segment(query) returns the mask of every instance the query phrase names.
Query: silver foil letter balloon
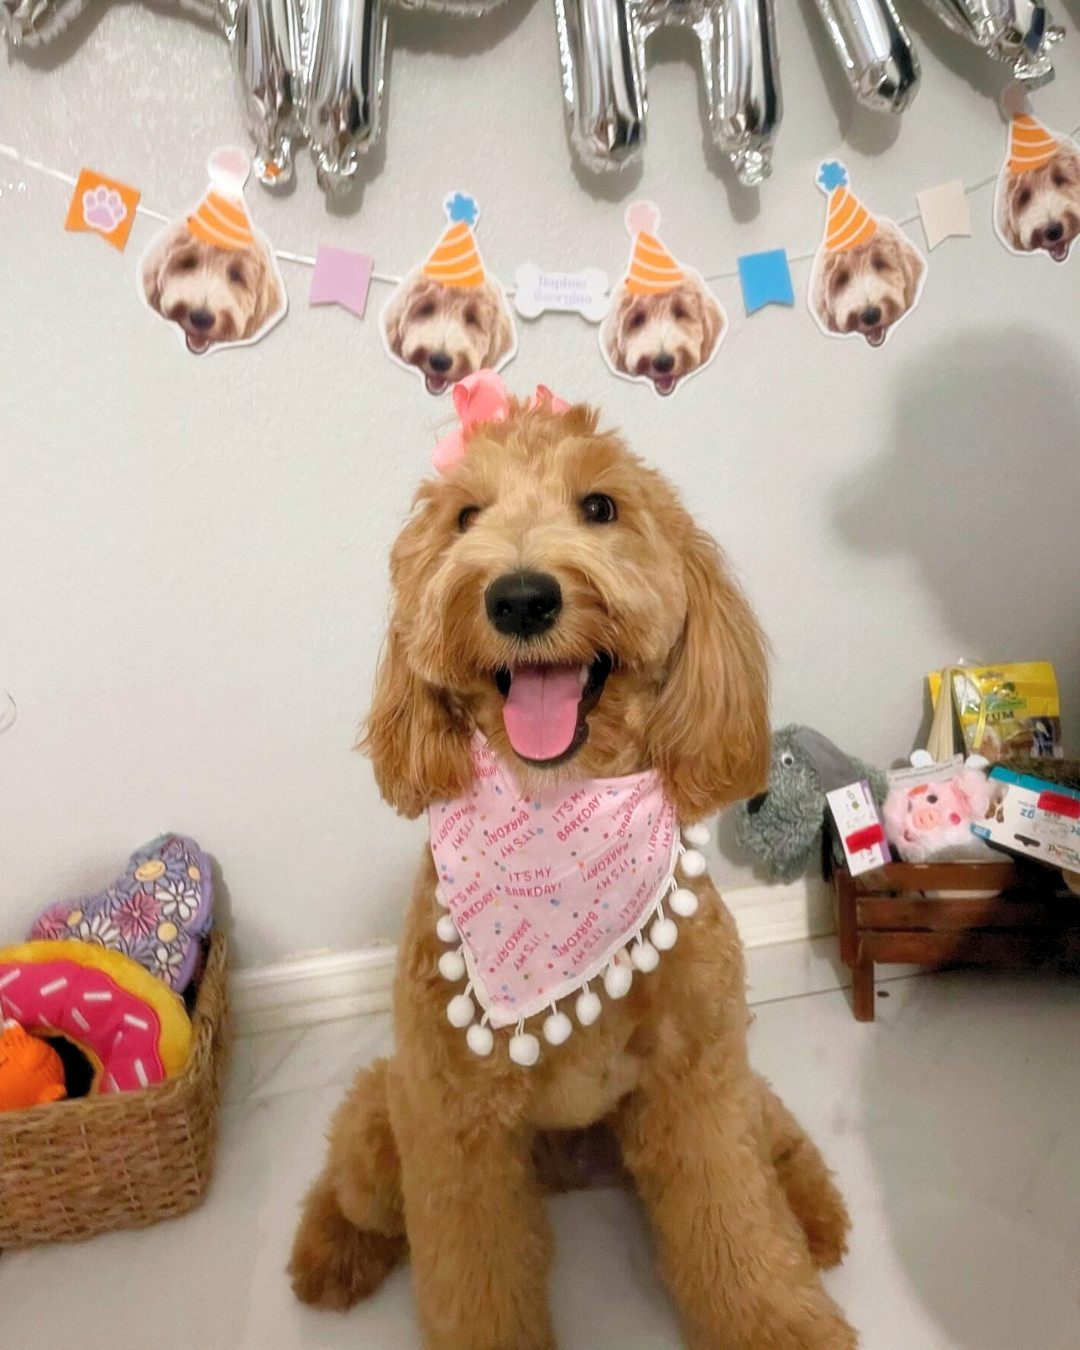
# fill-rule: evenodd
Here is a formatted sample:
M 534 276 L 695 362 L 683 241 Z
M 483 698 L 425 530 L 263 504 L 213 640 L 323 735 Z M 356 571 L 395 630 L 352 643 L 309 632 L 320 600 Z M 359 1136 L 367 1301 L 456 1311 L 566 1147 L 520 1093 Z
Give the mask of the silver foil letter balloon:
M 316 160 L 318 181 L 324 190 L 339 190 L 349 185 L 358 165 L 358 157 L 377 141 L 383 90 L 386 20 L 379 0 L 310 0 L 313 16 L 311 66 L 306 127 Z
M 581 161 L 592 170 L 619 168 L 638 161 L 645 140 L 647 106 L 646 43 L 661 26 L 689 26 L 697 34 L 701 51 L 701 65 L 712 138 L 731 159 L 741 181 L 754 185 L 769 175 L 773 135 L 780 121 L 779 65 L 771 0 L 555 0 L 566 112 L 571 142 Z
M 910 38 L 890 0 L 815 0 L 853 90 L 860 102 L 875 110 L 899 113 L 912 101 L 917 91 L 920 75 L 919 62 Z
M 292 175 L 292 140 L 303 131 L 304 88 L 301 15 L 293 0 L 246 0 L 239 5 L 231 38 L 234 62 L 248 127 L 255 145 L 254 169 L 261 182 L 270 185 L 286 182 Z
M 1047 8 L 1036 0 L 926 0 L 927 5 L 952 30 L 988 52 L 993 58 L 1012 64 L 1014 77 L 1032 86 L 1042 85 L 1054 77 L 1049 54 L 1051 46 L 1063 36 L 1063 29 L 1051 25 Z

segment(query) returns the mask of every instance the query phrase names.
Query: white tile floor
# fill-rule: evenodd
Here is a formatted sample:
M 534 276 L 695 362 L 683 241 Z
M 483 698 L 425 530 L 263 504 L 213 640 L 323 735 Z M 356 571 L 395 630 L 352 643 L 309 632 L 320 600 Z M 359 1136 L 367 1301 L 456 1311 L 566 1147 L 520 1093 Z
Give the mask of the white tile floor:
M 1080 1343 L 1080 981 L 1008 974 L 956 973 L 889 982 L 874 1028 L 855 1024 L 843 993 L 832 990 L 758 1004 L 753 1037 L 754 1058 L 821 1143 L 840 1179 L 855 1220 L 854 1251 L 828 1284 L 862 1334 L 862 1350 L 1075 1350 Z M 235 1053 L 217 1178 L 206 1204 L 191 1216 L 143 1233 L 114 1235 L 73 1247 L 41 1248 L 0 1256 L 0 1347 L 15 1350 L 415 1350 L 419 1343 L 406 1271 L 397 1272 L 373 1301 L 344 1316 L 311 1312 L 295 1304 L 283 1274 L 299 1198 L 321 1160 L 323 1127 L 353 1069 L 389 1042 L 387 1018 L 369 1018 L 242 1040 Z M 617 1192 L 592 1192 L 552 1202 L 559 1249 L 551 1294 L 563 1350 L 671 1350 L 680 1345 L 671 1309 L 652 1272 L 648 1232 L 632 1198 Z M 788 988 L 794 971 L 811 990 L 834 983 L 829 946 L 798 944 L 752 961 L 752 987 L 758 999 Z

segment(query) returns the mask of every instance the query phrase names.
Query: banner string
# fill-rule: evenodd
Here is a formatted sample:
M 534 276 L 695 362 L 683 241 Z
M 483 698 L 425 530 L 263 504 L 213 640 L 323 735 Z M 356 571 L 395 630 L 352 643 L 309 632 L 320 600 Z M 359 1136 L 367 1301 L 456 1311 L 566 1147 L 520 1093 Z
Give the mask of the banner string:
M 0 143 L 0 154 L 24 167 L 74 188 L 77 181 L 76 177 L 22 153 L 14 147 Z M 282 249 L 275 249 L 276 257 L 281 261 L 314 269 L 316 259 L 310 255 Z M 996 182 L 1000 175 L 999 169 L 964 187 L 965 198 Z M 173 218 L 140 203 L 135 208 L 137 214 L 168 225 Z M 370 280 L 387 285 L 397 285 L 403 280 L 401 276 L 373 270 Z M 735 268 L 703 275 L 705 281 L 712 282 L 733 279 L 739 275 Z M 818 251 L 816 247 L 808 251 L 787 256 L 789 264 L 811 261 Z M 913 224 L 921 218 L 918 210 L 896 221 L 901 227 Z M 1080 132 L 1080 125 L 1067 134 L 1074 140 Z M 503 287 L 507 295 L 514 295 L 514 287 Z

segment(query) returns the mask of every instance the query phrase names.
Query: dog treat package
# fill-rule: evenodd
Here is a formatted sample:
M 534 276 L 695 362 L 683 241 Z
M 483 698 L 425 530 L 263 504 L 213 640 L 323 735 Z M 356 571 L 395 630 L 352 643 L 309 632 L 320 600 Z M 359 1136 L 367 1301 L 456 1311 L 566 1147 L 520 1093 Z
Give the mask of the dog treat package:
M 1049 130 L 1027 111 L 1016 111 L 1010 120 L 1006 156 L 998 181 L 994 204 L 994 226 L 1001 243 L 1015 255 L 1041 255 L 1056 263 L 1066 261 L 1080 229 L 1080 149 L 1070 137 Z
M 927 261 L 897 224 L 884 216 L 875 216 L 851 190 L 847 168 L 836 160 L 821 164 L 816 181 L 828 200 L 824 235 L 814 260 L 809 279 L 808 306 L 819 327 L 828 336 L 862 338 L 872 349 L 882 346 L 894 329 L 918 306 L 927 272 Z
M 687 379 L 707 367 L 716 356 L 727 329 L 726 314 L 698 271 L 675 259 L 658 237 L 660 211 L 651 201 L 634 202 L 626 212 L 625 223 L 632 240 L 627 269 L 612 293 L 610 305 L 599 331 L 600 350 L 609 369 L 619 377 L 648 385 L 658 397 L 670 397 Z
M 1028 662 L 976 667 L 952 667 L 947 670 L 951 681 L 953 702 L 967 752 L 980 754 L 992 763 L 1022 758 L 1053 758 L 1061 756 L 1060 707 L 1057 682 L 1053 666 L 1048 662 Z M 942 672 L 928 674 L 931 698 L 936 710 L 941 692 Z
M 227 147 L 213 151 L 208 164 L 209 187 L 192 210 L 166 226 L 153 238 L 138 263 L 136 281 L 140 301 L 155 315 L 173 327 L 182 348 L 193 355 L 254 344 L 282 320 L 288 307 L 285 287 L 271 243 L 253 227 L 242 192 L 250 170 L 250 162 L 244 150 Z

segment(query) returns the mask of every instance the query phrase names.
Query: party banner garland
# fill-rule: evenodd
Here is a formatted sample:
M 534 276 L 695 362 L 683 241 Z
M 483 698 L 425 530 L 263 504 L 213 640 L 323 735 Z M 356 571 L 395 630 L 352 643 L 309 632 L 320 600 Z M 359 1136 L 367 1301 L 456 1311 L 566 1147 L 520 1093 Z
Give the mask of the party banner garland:
M 929 273 L 928 261 L 900 229 L 922 217 L 929 250 L 948 237 L 971 235 L 967 196 L 996 183 L 992 214 L 995 233 L 1010 253 L 1066 262 L 1080 233 L 1080 150 L 1073 137 L 1044 127 L 1013 88 L 1004 101 L 1010 117 L 1003 166 L 965 190 L 958 180 L 919 192 L 919 212 L 896 222 L 875 213 L 853 192 L 846 167 L 834 159 L 821 164 L 816 181 L 827 198 L 824 234 L 818 249 L 789 258 L 783 248 L 738 258 L 738 269 L 705 276 L 670 253 L 659 233 L 660 212 L 653 202 L 636 202 L 625 213 L 632 244 L 625 271 L 610 291 L 605 271 L 547 272 L 530 263 L 517 268 L 517 289 L 506 289 L 485 269 L 474 231 L 480 210 L 468 192 L 454 191 L 444 201 L 447 224 L 428 256 L 403 278 L 375 271 L 370 256 L 321 246 L 317 258 L 273 248 L 252 223 L 242 190 L 250 168 L 245 153 L 232 147 L 213 152 L 209 162 L 209 187 L 191 210 L 174 221 L 142 203 L 137 189 L 84 168 L 77 179 L 0 144 L 0 154 L 71 186 L 66 229 L 93 233 L 122 250 L 137 213 L 163 223 L 138 260 L 136 280 L 140 303 L 175 332 L 180 350 L 189 355 L 254 344 L 282 320 L 289 304 L 278 261 L 313 267 L 310 304 L 338 303 L 362 318 L 371 281 L 394 287 L 378 314 L 379 331 L 389 358 L 422 379 L 427 392 L 437 396 L 480 367 L 500 368 L 517 352 L 517 332 L 509 297 L 522 317 L 570 313 L 597 324 L 600 353 L 611 372 L 666 397 L 714 361 L 729 327 L 728 316 L 707 283 L 738 276 L 748 316 L 770 303 L 793 304 L 790 262 L 811 261 L 806 305 L 822 332 L 832 338 L 856 337 L 878 350 L 918 306 Z

